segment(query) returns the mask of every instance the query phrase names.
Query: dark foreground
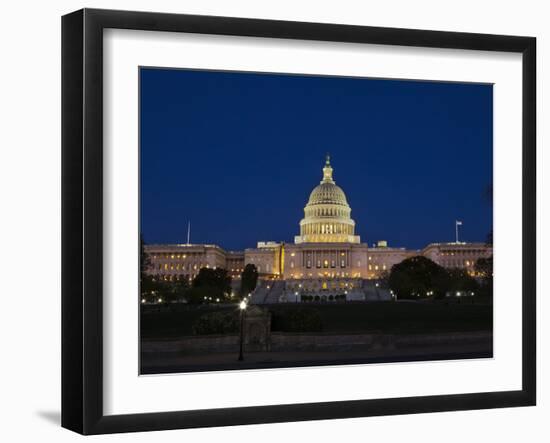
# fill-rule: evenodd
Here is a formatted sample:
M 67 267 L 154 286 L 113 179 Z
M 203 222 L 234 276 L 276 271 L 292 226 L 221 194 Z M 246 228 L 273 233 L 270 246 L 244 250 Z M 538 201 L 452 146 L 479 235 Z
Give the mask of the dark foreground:
M 493 306 L 487 303 L 472 303 L 472 300 L 465 299 L 459 303 L 455 301 L 427 302 L 406 302 L 340 303 L 285 305 L 273 305 L 267 308 L 277 311 L 291 311 L 299 306 L 317 310 L 322 318 L 322 332 L 347 333 L 372 332 L 397 333 L 427 333 L 481 331 L 492 331 Z M 203 314 L 214 311 L 234 311 L 236 306 L 218 306 L 214 305 L 198 306 L 182 305 L 168 308 L 153 306 L 144 308 L 141 315 L 140 332 L 142 339 L 166 339 L 192 335 L 192 325 Z
M 318 311 L 322 320 L 322 330 L 300 332 L 284 330 L 284 323 L 274 323 L 271 331 L 269 351 L 245 348 L 245 361 L 238 361 L 239 335 L 235 333 L 216 335 L 192 335 L 192 325 L 200 316 L 213 311 L 231 311 L 236 308 L 232 306 L 181 306 L 166 308 L 150 307 L 141 313 L 141 374 L 149 374 L 239 369 L 375 363 L 483 358 L 492 358 L 492 305 L 483 303 L 429 302 L 330 304 L 308 306 Z M 284 315 L 296 309 L 295 305 L 277 305 L 269 308 L 276 315 Z
M 234 346 L 234 352 L 206 352 L 199 354 L 175 350 L 176 341 L 169 341 L 162 343 L 149 342 L 156 350 L 152 352 L 144 351 L 141 355 L 141 374 L 150 374 L 227 370 L 274 368 L 331 365 L 381 363 L 425 361 L 483 358 L 492 358 L 492 333 L 475 333 L 473 334 L 454 334 L 453 340 L 441 340 L 443 343 L 437 343 L 437 339 L 426 343 L 411 343 L 407 346 L 373 346 L 369 349 L 365 346 L 345 346 L 343 350 L 297 350 L 262 352 L 245 352 L 243 361 L 238 361 L 238 345 Z M 165 352 L 161 351 L 164 345 Z

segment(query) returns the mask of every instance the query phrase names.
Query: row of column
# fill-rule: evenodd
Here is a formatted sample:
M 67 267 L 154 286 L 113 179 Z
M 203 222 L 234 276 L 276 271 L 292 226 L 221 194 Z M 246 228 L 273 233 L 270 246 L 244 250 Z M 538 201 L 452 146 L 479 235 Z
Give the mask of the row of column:
M 335 264 L 335 267 L 339 268 L 343 267 L 341 265 L 342 260 L 344 260 L 345 268 L 350 268 L 350 250 L 341 250 L 337 251 L 329 250 L 313 250 L 309 251 L 305 250 L 307 251 L 302 251 L 302 267 L 306 268 L 309 259 L 311 263 L 311 268 L 316 268 L 319 260 L 322 269 L 324 266 L 324 261 L 328 259 L 328 268 L 332 268 L 332 260 Z
M 315 224 L 308 224 L 303 227 L 303 231 L 302 235 L 319 234 L 353 234 L 351 225 L 340 223 L 317 223 Z

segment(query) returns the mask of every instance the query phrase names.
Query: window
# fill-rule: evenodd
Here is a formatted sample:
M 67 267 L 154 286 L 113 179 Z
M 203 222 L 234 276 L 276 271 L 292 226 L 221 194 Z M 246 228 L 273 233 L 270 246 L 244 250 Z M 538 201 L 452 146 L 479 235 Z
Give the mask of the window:
M 321 260 L 317 260 L 317 268 L 321 268 Z
M 306 265 L 307 268 L 311 268 L 311 260 L 307 260 Z
M 344 268 L 345 266 L 345 260 L 341 260 L 341 265 L 340 263 L 341 268 Z
M 324 260 L 323 265 L 324 268 L 328 268 L 329 263 L 328 260 Z

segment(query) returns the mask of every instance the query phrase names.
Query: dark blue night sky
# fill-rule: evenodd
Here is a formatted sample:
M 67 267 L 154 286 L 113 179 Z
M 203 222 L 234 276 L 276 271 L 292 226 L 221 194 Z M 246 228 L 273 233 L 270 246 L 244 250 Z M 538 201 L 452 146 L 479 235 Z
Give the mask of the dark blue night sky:
M 215 243 L 226 249 L 237 250 L 255 246 L 257 241 L 270 240 L 291 242 L 299 232 L 299 223 L 310 192 L 321 180 L 325 154 L 330 151 L 335 182 L 345 191 L 362 242 L 372 243 L 384 238 L 392 246 L 420 248 L 431 242 L 454 241 L 454 220 L 462 220 L 461 241 L 484 241 L 492 226 L 492 209 L 486 190 L 492 182 L 492 85 L 221 72 L 156 69 L 141 68 L 140 72 L 141 128 L 141 227 L 146 243 L 186 243 L 187 223 L 191 219 L 191 243 Z

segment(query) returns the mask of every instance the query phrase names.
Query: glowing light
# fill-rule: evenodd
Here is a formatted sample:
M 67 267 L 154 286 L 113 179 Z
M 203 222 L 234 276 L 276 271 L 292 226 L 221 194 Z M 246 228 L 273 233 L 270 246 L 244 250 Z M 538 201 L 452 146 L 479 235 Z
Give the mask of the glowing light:
M 146 299 L 142 299 L 141 302 L 141 303 L 145 303 L 146 301 Z
M 240 310 L 245 310 L 247 307 L 247 302 L 244 300 L 242 300 L 239 305 Z
M 162 303 L 162 298 L 158 298 L 158 303 Z

